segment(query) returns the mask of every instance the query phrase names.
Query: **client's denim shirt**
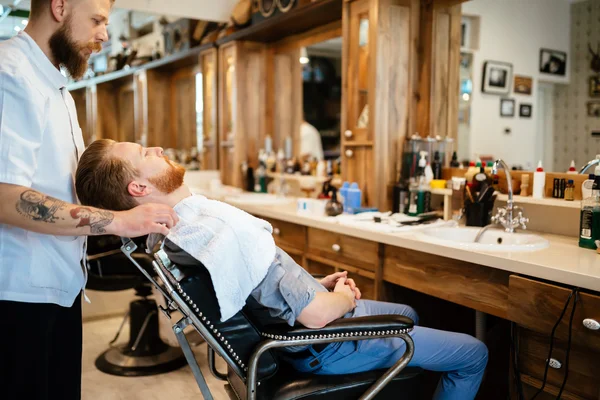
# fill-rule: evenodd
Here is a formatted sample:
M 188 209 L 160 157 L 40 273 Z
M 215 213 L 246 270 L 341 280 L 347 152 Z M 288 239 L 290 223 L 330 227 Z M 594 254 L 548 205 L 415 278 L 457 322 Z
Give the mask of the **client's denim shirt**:
M 270 267 L 266 276 L 252 292 L 251 295 L 257 302 L 268 309 L 271 316 L 284 320 L 292 327 L 302 310 L 313 300 L 317 292 L 325 292 L 329 291 L 300 266 L 287 254 L 277 247 L 275 260 Z

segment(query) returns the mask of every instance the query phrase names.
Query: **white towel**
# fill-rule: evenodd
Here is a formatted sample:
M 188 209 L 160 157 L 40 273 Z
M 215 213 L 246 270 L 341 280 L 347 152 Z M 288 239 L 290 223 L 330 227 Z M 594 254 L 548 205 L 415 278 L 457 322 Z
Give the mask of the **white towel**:
M 179 202 L 174 208 L 180 219 L 178 223 L 171 231 L 167 238 L 203 264 L 210 274 L 220 308 L 221 322 L 229 319 L 242 309 L 250 293 L 264 278 L 275 257 L 276 248 L 272 235 L 272 228 L 270 224 L 228 204 L 206 198 L 200 195 L 193 195 Z

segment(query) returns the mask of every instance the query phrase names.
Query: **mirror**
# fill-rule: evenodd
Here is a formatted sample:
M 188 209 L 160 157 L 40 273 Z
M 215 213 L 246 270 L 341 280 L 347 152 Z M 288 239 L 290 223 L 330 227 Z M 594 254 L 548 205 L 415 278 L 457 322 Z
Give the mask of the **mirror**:
M 300 153 L 303 158 L 315 158 L 319 160 L 330 160 L 339 158 L 340 154 L 341 131 L 341 117 L 342 37 L 338 37 L 310 45 L 300 50 L 300 62 L 302 66 L 302 84 L 304 120 L 301 125 L 300 132 Z
M 596 71 L 592 62 L 600 44 L 600 32 L 597 28 L 600 12 L 595 0 L 568 2 L 551 0 L 539 2 L 495 2 L 493 6 L 487 0 L 473 0 L 462 4 L 462 23 L 457 150 L 461 161 L 473 160 L 477 157 L 488 159 L 503 158 L 511 167 L 532 171 L 541 159 L 546 171 L 566 172 L 573 160 L 578 171 L 600 151 L 600 65 Z

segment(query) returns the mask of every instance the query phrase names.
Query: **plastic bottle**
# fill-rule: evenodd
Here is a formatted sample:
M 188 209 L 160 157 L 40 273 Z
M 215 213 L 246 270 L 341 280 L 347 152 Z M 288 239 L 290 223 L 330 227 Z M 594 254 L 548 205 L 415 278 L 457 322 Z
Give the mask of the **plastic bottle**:
M 545 186 L 546 174 L 543 168 L 541 160 L 538 163 L 538 167 L 534 173 L 533 182 L 533 186 L 532 197 L 538 199 L 544 198 L 544 192 Z
M 429 211 L 431 194 L 429 185 L 426 180 L 425 172 L 427 165 L 426 159 L 425 158 L 426 152 L 422 152 L 419 162 L 419 166 L 416 178 L 412 183 L 410 189 L 409 215 L 416 216 Z
M 435 151 L 434 155 L 434 159 L 431 165 L 431 166 L 433 173 L 433 179 L 439 180 L 442 176 L 442 164 L 440 159 L 440 155 L 439 151 Z
M 592 196 L 592 191 L 595 178 L 595 174 L 588 174 L 588 179 L 583 182 L 582 185 L 582 199 L 586 199 Z
M 575 166 L 575 164 L 574 160 L 572 160 L 569 168 L 567 172 L 567 174 L 578 174 L 578 172 Z
M 419 161 L 419 168 L 424 162 L 425 166 L 426 167 L 423 167 L 425 179 L 425 182 L 428 186 L 430 183 L 434 178 L 434 174 L 431 166 L 428 161 L 427 163 L 426 155 L 427 157 L 427 152 L 422 151 L 424 152 L 421 152 L 421 158 Z
M 581 206 L 580 223 L 580 229 L 579 246 L 584 248 L 595 249 L 597 248 L 595 241 L 600 239 L 600 175 L 595 180 L 592 191 L 592 196 L 582 200 Z
M 350 186 L 349 182 L 345 181 L 347 182 L 343 182 L 342 186 L 339 191 L 339 200 L 340 202 L 343 206 L 344 212 L 346 212 L 346 204 L 347 192 Z
M 347 191 L 346 204 L 347 213 L 354 214 L 355 210 L 361 208 L 361 199 L 362 193 L 358 186 L 357 182 L 353 182 Z
M 455 151 L 454 150 L 450 164 L 450 167 L 454 168 L 458 168 L 460 165 L 460 163 L 458 161 L 457 152 Z

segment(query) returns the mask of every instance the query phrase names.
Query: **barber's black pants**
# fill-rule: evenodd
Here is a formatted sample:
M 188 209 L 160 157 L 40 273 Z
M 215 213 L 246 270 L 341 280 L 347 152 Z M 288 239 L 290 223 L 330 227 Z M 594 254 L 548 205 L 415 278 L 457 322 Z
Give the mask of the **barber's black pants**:
M 75 301 L 72 307 L 67 308 L 52 304 L 28 303 L 0 301 L 0 400 L 79 400 L 81 396 L 82 321 L 81 316 L 81 294 Z

